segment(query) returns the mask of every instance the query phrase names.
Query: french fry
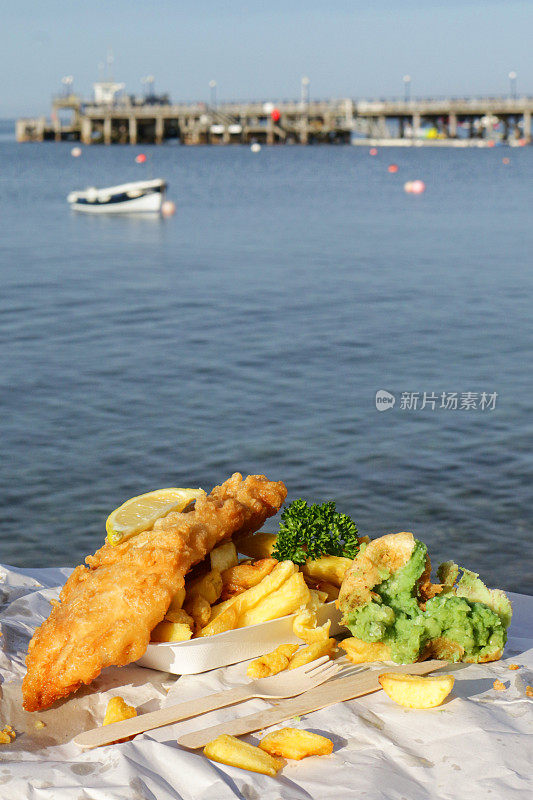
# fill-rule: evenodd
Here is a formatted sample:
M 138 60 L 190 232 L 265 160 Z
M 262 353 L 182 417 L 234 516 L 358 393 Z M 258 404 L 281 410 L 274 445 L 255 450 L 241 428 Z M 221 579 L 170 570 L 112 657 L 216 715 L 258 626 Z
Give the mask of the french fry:
M 322 556 L 321 558 L 313 560 L 309 559 L 301 567 L 302 573 L 318 582 L 325 581 L 332 584 L 337 587 L 340 587 L 347 569 L 351 566 L 353 560 L 338 556 Z
M 273 756 L 279 756 L 289 759 L 300 760 L 308 756 L 329 755 L 333 749 L 333 743 L 330 739 L 314 733 L 294 728 L 283 728 L 266 735 L 260 742 L 259 747 Z
M 378 676 L 378 680 L 386 694 L 393 700 L 402 706 L 421 709 L 437 707 L 442 703 L 452 690 L 454 683 L 454 676 L 450 675 L 420 676 L 403 673 L 383 673 Z
M 321 641 L 314 642 L 299 650 L 295 654 L 290 660 L 288 669 L 291 670 L 311 662 L 325 655 L 331 656 L 332 653 L 336 645 L 336 640 L 332 638 Z
M 207 625 L 211 618 L 211 607 L 207 599 L 199 594 L 185 601 L 184 609 L 194 620 L 196 633 Z
M 221 573 L 213 568 L 210 572 L 186 584 L 186 594 L 185 603 L 199 596 L 203 597 L 211 605 L 215 603 L 219 599 L 223 587 Z
M 277 564 L 272 571 L 260 583 L 244 592 L 212 607 L 212 619 L 225 611 L 229 606 L 235 604 L 239 616 L 259 603 L 265 597 L 276 591 L 289 577 L 297 572 L 297 567 L 292 561 L 284 561 Z
M 337 599 L 339 594 L 339 588 L 333 584 L 326 581 L 320 581 L 317 586 L 317 590 L 325 593 L 326 597 L 324 602 L 329 602 L 333 601 Z
M 174 642 L 187 641 L 192 637 L 193 631 L 187 624 L 169 621 L 162 621 L 151 631 L 151 642 Z
M 294 612 L 309 602 L 310 596 L 309 590 L 300 572 L 295 572 L 278 589 L 265 597 L 250 609 L 239 614 L 238 621 L 238 628 L 256 624 L 278 618 Z M 245 595 L 237 595 L 237 600 Z
M 247 670 L 247 675 L 252 678 L 258 679 L 268 677 L 276 674 L 282 671 L 288 667 L 289 661 L 298 648 L 298 644 L 282 644 L 272 652 L 260 657 L 249 664 Z
M 176 611 L 182 608 L 186 593 L 185 588 L 183 587 L 177 591 L 172 598 L 169 607 L 168 611 Z
M 203 752 L 210 759 L 228 765 L 271 776 L 275 776 L 282 767 L 284 763 L 282 759 L 272 756 L 263 750 L 224 733 L 206 745 Z
M 270 557 L 275 546 L 277 537 L 276 534 L 262 531 L 257 533 L 247 535 L 236 541 L 236 545 L 239 552 L 255 560 L 266 558 Z
M 237 624 L 237 611 L 233 606 L 229 606 L 225 611 L 214 618 L 196 634 L 200 637 L 215 635 L 235 628 Z
M 167 611 L 164 620 L 165 621 L 184 624 L 188 626 L 193 629 L 195 624 L 193 618 L 183 609 L 181 608 L 175 611 L 171 610 Z
M 323 604 L 323 599 L 322 601 L 321 596 L 316 589 L 310 589 L 310 599 L 307 604 L 307 608 L 312 611 L 316 615 Z
M 230 568 L 238 564 L 238 556 L 236 548 L 233 542 L 229 541 L 220 545 L 211 551 L 210 558 L 211 569 L 216 570 L 221 573 Z
M 278 562 L 274 559 L 268 558 L 257 561 L 251 564 L 241 564 L 232 567 L 224 571 L 222 575 L 223 588 L 221 598 L 225 600 L 234 595 L 239 594 L 256 585 L 271 572 Z
M 317 627 L 317 620 L 316 613 L 312 610 L 307 608 L 298 613 L 293 622 L 293 633 L 308 644 L 315 642 L 326 642 L 329 638 L 329 632 L 331 624 L 331 620 L 327 620 L 322 626 Z
M 387 644 L 377 642 L 375 643 L 369 643 L 355 637 L 351 637 L 344 640 L 338 644 L 343 649 L 344 649 L 349 660 L 356 664 L 377 661 L 384 661 L 390 659 L 390 650 Z
M 137 716 L 136 709 L 132 706 L 127 705 L 122 697 L 118 696 L 110 699 L 107 706 L 103 722 L 104 726 L 117 722 L 132 718 Z

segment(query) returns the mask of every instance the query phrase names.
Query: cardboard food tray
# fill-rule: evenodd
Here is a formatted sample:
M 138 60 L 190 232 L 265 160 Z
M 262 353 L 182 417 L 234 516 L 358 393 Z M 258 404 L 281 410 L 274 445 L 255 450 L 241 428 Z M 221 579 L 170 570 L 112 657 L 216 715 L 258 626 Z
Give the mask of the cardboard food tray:
M 154 643 L 149 644 L 144 655 L 137 663 L 141 666 L 180 675 L 195 674 L 247 660 L 267 653 L 284 643 L 303 643 L 293 633 L 292 626 L 296 613 L 281 618 L 258 624 L 220 633 L 210 637 L 192 639 L 184 642 Z M 331 619 L 330 635 L 335 635 L 344 630 L 340 624 L 340 613 L 333 602 L 322 605 L 317 614 L 319 626 L 327 620 Z

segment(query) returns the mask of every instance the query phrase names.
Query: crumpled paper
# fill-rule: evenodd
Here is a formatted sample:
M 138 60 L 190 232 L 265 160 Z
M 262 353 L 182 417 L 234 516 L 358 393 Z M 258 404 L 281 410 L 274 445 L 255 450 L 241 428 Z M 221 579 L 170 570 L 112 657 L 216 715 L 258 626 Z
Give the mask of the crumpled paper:
M 404 709 L 379 692 L 283 723 L 324 734 L 334 741 L 333 755 L 288 762 L 276 779 L 211 762 L 200 751 L 188 752 L 175 743 L 179 734 L 269 707 L 265 700 L 253 700 L 137 736 L 133 741 L 83 752 L 70 741 L 76 733 L 101 724 L 108 699 L 119 694 L 141 713 L 231 687 L 246 681 L 246 664 L 239 664 L 194 676 L 175 676 L 135 666 L 106 669 L 92 685 L 50 710 L 29 714 L 22 709 L 20 687 L 28 641 L 34 630 L 50 613 L 50 599 L 57 597 L 70 569 L 23 570 L 0 566 L 0 678 L 0 728 L 10 723 L 18 735 L 10 745 L 0 745 L 0 798 L 54 800 L 192 800 L 238 798 L 246 800 L 336 800 L 340 797 L 379 800 L 456 800 L 460 793 L 472 800 L 522 800 L 530 789 L 533 754 L 531 731 L 533 700 L 526 696 L 525 687 L 533 684 L 533 597 L 511 595 L 515 614 L 503 660 L 487 665 L 452 665 L 449 669 L 456 677 L 453 693 L 440 708 L 425 711 Z M 496 677 L 508 687 L 504 692 L 492 689 Z M 256 744 L 260 733 L 244 737 Z M 509 663 L 520 663 L 520 670 L 509 670 Z M 46 723 L 44 728 L 36 728 L 36 720 Z

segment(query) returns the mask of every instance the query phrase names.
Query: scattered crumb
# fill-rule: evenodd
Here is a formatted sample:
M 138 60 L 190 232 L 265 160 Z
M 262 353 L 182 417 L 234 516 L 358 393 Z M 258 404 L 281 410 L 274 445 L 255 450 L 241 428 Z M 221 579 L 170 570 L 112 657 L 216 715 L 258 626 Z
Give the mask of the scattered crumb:
M 495 679 L 493 683 L 493 689 L 498 691 L 502 691 L 506 690 L 506 687 L 504 683 L 497 679 Z
M 16 737 L 16 733 L 10 725 L 5 725 L 3 729 L 4 730 L 0 730 L 0 744 L 8 744 L 12 742 Z
M 509 670 L 516 670 L 520 669 L 520 665 L 516 664 L 510 664 L 508 667 Z
M 110 699 L 107 706 L 103 723 L 104 726 L 110 724 L 132 718 L 137 716 L 136 709 L 132 706 L 127 705 L 122 697 L 118 696 Z
M 526 688 L 526 696 L 531 697 L 533 697 L 533 687 L 528 685 Z
M 42 729 L 47 726 L 46 725 L 42 720 L 37 720 L 35 723 L 35 728 L 38 729 Z

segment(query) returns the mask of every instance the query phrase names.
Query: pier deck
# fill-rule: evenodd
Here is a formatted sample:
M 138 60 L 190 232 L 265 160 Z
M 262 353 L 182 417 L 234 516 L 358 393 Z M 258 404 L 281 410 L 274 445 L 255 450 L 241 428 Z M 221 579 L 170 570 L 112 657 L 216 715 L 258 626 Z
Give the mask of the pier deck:
M 423 130 L 424 126 L 432 126 L 434 144 L 473 144 L 494 138 L 496 125 L 498 138 L 508 141 L 530 142 L 533 98 L 527 97 L 425 99 L 405 101 L 397 100 L 353 100 L 347 99 L 312 102 L 283 102 L 275 105 L 262 103 L 225 103 L 212 107 L 202 104 L 137 104 L 124 100 L 107 105 L 84 102 L 77 95 L 54 99 L 52 123 L 43 118 L 17 120 L 16 127 L 17 141 L 78 140 L 85 144 L 99 143 L 160 144 L 168 139 L 176 139 L 186 145 L 248 143 L 255 141 L 268 144 L 289 143 L 365 143 L 370 141 L 391 144 L 411 144 L 428 141 Z M 68 124 L 61 122 L 60 115 L 68 109 L 73 117 Z

